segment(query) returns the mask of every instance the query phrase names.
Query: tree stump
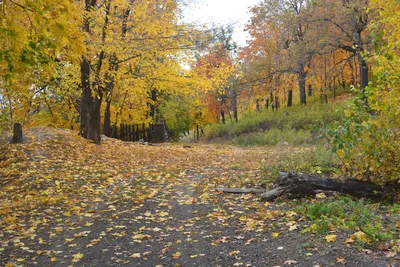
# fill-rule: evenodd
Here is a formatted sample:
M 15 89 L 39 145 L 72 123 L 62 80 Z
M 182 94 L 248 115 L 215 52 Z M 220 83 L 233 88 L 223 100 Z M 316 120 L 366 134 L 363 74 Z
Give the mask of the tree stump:
M 15 143 L 22 143 L 23 139 L 22 126 L 20 123 L 16 123 L 14 124 L 13 133 L 13 137 L 12 142 Z

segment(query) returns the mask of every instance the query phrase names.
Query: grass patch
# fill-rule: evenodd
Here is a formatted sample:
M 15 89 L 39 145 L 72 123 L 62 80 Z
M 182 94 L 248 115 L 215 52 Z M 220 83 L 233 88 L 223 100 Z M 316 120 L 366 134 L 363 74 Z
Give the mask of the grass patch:
M 234 144 L 242 146 L 247 146 L 266 145 L 268 146 L 283 145 L 287 144 L 288 145 L 296 146 L 308 144 L 315 144 L 317 139 L 313 138 L 313 134 L 311 130 L 304 130 L 284 129 L 284 130 L 273 128 L 263 132 L 259 132 L 242 135 L 232 139 L 231 142 Z
M 396 227 L 395 221 L 383 212 L 381 204 L 373 203 L 363 200 L 354 200 L 350 197 L 337 197 L 333 200 L 329 199 L 314 201 L 316 200 L 307 200 L 292 209 L 298 214 L 306 218 L 307 221 L 311 221 L 313 224 L 303 230 L 303 233 L 310 232 L 316 233 L 321 235 L 325 235 L 337 229 L 346 230 L 350 230 L 354 232 L 361 231 L 365 234 L 367 238 L 356 240 L 366 244 L 375 244 L 382 241 L 393 239 Z
M 216 138 L 229 138 L 238 136 L 245 133 L 259 132 L 263 130 L 276 129 L 284 130 L 288 129 L 297 130 L 312 130 L 317 121 L 322 121 L 329 122 L 338 119 L 340 114 L 336 114 L 335 111 L 341 104 L 328 104 L 324 105 L 318 104 L 307 106 L 294 106 L 290 108 L 283 108 L 276 112 L 269 111 L 258 113 L 254 112 L 250 112 L 246 114 L 240 119 L 238 123 L 233 122 L 229 122 L 226 124 L 214 124 L 205 128 L 205 139 L 210 140 Z
M 272 146 L 282 143 L 286 143 L 293 146 L 307 144 L 314 144 L 318 141 L 317 138 L 320 134 L 320 128 L 315 126 L 320 122 L 328 123 L 339 119 L 340 114 L 334 111 L 344 104 L 340 103 L 333 103 L 331 104 L 315 104 L 307 106 L 300 106 L 286 107 L 276 112 L 266 111 L 260 113 L 254 112 L 249 112 L 243 115 L 238 123 L 230 122 L 226 124 L 216 124 L 210 125 L 205 128 L 205 133 L 203 138 L 208 141 L 226 143 L 243 146 L 268 145 Z
M 263 175 L 262 182 L 268 184 L 276 182 L 279 171 L 289 172 L 292 171 L 314 174 L 325 174 L 329 175 L 337 172 L 338 157 L 325 145 L 319 145 L 312 147 L 304 147 L 293 150 L 292 152 L 280 153 L 277 160 L 278 164 L 267 164 L 262 166 Z

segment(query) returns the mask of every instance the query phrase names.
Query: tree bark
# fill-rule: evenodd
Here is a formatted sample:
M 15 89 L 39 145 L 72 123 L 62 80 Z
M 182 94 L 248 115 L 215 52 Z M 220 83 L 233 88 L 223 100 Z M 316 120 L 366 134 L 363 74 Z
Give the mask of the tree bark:
M 150 117 L 154 123 L 156 121 L 155 114 L 156 114 L 155 112 L 155 108 L 156 108 L 155 104 L 157 100 L 157 92 L 154 88 L 151 92 L 151 98 L 153 102 L 153 103 L 150 104 Z
M 233 89 L 231 92 L 231 97 L 230 95 L 231 100 L 231 104 L 233 112 L 233 115 L 235 122 L 238 122 L 238 110 L 237 99 L 237 95 L 235 91 Z
M 398 193 L 400 189 L 400 184 L 379 185 L 369 182 L 354 180 L 342 180 L 322 177 L 318 175 L 313 175 L 299 174 L 280 172 L 278 183 L 273 189 L 266 191 L 264 189 L 254 188 L 224 188 L 218 187 L 217 190 L 228 193 L 250 193 L 257 194 L 261 193 L 261 198 L 265 200 L 273 200 L 279 197 L 289 195 L 298 198 L 316 194 L 322 191 L 334 191 L 354 196 L 380 200 L 385 199 L 397 200 Z
M 360 74 L 360 88 L 363 95 L 364 97 L 365 93 L 365 89 L 368 85 L 368 81 L 369 77 L 368 78 L 369 73 L 368 64 L 362 56 L 362 55 L 357 56 L 359 57 L 358 62 L 359 60 Z
M 293 92 L 294 91 L 290 90 L 288 92 L 288 107 L 291 107 L 292 105 Z
M 308 72 L 304 71 L 304 66 L 301 65 L 299 69 L 298 78 L 300 94 L 300 101 L 301 105 L 306 105 L 306 79 L 307 73 Z
M 110 137 L 111 137 L 112 133 L 111 122 L 111 98 L 107 98 L 106 102 L 106 106 L 104 115 L 104 119 L 103 132 L 105 136 Z
M 19 123 L 15 123 L 13 129 L 13 135 L 12 142 L 15 143 L 22 143 L 23 139 L 22 125 Z
M 310 83 L 308 86 L 308 96 L 311 97 L 313 93 L 312 86 Z
M 92 99 L 90 81 L 90 65 L 87 59 L 85 57 L 82 59 L 81 66 L 81 79 L 82 95 L 81 99 L 80 122 L 80 133 L 84 138 L 88 138 L 89 126 L 91 106 L 92 104 Z
M 335 191 L 357 197 L 364 197 L 374 199 L 380 199 L 396 197 L 397 199 L 397 192 L 400 188 L 399 184 L 388 185 L 384 186 L 377 185 L 371 182 L 360 181 L 356 180 L 342 180 L 322 177 L 317 175 L 311 175 L 287 173 L 280 172 L 279 177 L 279 183 L 275 188 L 262 194 L 261 197 L 266 200 L 272 200 L 278 197 L 289 194 L 295 197 L 301 197 L 315 194 L 319 191 Z

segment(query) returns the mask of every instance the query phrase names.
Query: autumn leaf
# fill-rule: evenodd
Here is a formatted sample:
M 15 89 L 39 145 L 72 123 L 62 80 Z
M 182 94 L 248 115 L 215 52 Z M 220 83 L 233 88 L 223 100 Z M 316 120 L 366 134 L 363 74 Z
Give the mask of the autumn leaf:
M 357 232 L 352 235 L 351 234 L 351 239 L 359 241 L 365 243 L 369 243 L 367 244 L 371 243 L 371 239 L 363 232 L 361 231 L 359 231 Z
M 172 257 L 175 259 L 177 259 L 181 257 L 182 253 L 181 252 L 177 252 L 173 254 L 172 253 Z
M 293 260 L 288 260 L 284 262 L 284 265 L 293 265 L 297 264 L 297 261 Z
M 336 262 L 339 263 L 345 264 L 344 263 L 346 262 L 344 258 L 340 257 L 338 257 L 337 259 L 336 257 Z
M 277 238 L 280 234 L 278 232 L 274 232 L 270 235 L 274 238 Z
M 77 262 L 81 260 L 79 259 L 82 259 L 84 255 L 81 253 L 76 253 L 78 254 L 74 254 L 73 257 L 72 262 Z
M 337 235 L 331 234 L 333 235 L 329 235 L 325 236 L 325 238 L 323 239 L 327 240 L 325 241 L 329 243 L 330 242 L 336 242 Z
M 139 253 L 134 253 L 132 254 L 131 254 L 130 258 L 140 258 L 141 256 L 141 254 Z
M 231 256 L 234 256 L 240 253 L 240 251 L 236 250 L 232 251 L 228 254 Z

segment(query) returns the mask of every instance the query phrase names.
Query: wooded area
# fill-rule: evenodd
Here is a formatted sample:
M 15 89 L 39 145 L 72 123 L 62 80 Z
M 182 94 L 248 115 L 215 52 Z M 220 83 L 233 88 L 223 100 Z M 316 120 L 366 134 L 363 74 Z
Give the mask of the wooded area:
M 290 265 L 309 266 L 398 266 L 400 261 L 400 187 L 400 1 L 394 0 L 260 0 L 252 6 L 245 1 L 229 1 L 221 12 L 230 13 L 240 3 L 246 2 L 250 18 L 243 29 L 250 37 L 244 45 L 236 44 L 238 25 L 204 25 L 186 20 L 184 10 L 192 8 L 192 0 L 0 0 L 0 266 L 15 266 L 284 266 Z
M 319 96 L 322 102 L 328 102 L 328 94 L 336 96 L 338 90 L 347 90 L 350 85 L 357 87 L 363 92 L 371 76 L 370 70 L 373 63 L 368 56 L 379 48 L 372 45 L 371 32 L 377 32 L 378 23 L 370 24 L 377 13 L 371 8 L 368 13 L 369 0 L 347 1 L 332 1 L 280 0 L 262 1 L 251 9 L 252 18 L 245 29 L 252 36 L 246 47 L 237 47 L 232 38 L 233 27 L 222 27 L 205 30 L 179 21 L 180 6 L 177 1 L 171 0 L 160 3 L 156 0 L 147 2 L 122 0 L 86 1 L 81 3 L 66 1 L 36 1 L 2 1 L 3 43 L 1 101 L 2 109 L 1 128 L 11 127 L 15 121 L 28 125 L 48 125 L 79 129 L 84 137 L 100 143 L 100 133 L 109 135 L 112 124 L 155 124 L 164 122 L 176 137 L 198 126 L 202 127 L 213 122 L 237 121 L 240 114 L 248 110 L 277 109 L 284 105 L 291 106 L 296 103 L 307 104 L 307 97 Z

